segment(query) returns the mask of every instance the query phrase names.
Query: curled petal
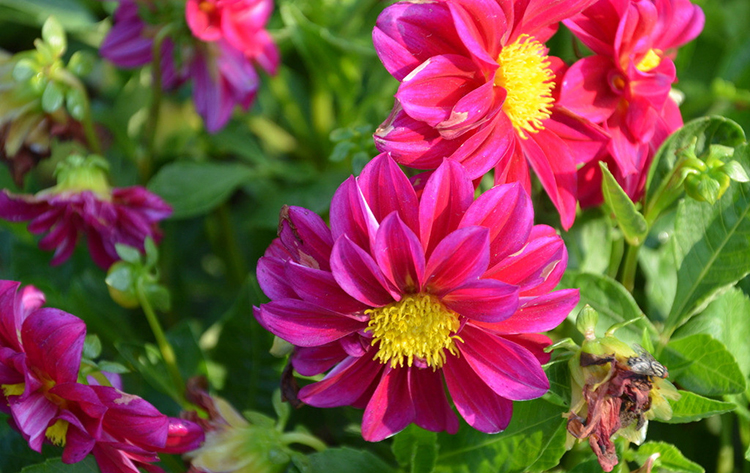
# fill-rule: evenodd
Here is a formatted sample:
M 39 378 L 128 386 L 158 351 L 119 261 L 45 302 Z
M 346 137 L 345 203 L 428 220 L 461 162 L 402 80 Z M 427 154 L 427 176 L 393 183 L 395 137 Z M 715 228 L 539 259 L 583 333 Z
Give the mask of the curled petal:
M 429 291 L 436 294 L 444 294 L 456 288 L 472 282 L 477 279 L 486 271 L 489 260 L 489 230 L 484 227 L 472 226 L 457 230 L 449 235 L 436 246 L 435 250 L 428 260 L 425 272 L 427 276 L 425 284 Z

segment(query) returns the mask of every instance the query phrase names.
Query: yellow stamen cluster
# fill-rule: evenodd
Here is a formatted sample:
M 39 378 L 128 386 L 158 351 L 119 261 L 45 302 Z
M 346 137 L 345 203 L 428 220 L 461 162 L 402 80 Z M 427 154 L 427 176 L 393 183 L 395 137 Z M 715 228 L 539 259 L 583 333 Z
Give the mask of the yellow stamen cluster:
M 661 61 L 660 52 L 659 50 L 650 49 L 646 54 L 636 66 L 636 68 L 642 72 L 647 72 L 655 68 L 659 65 Z
M 3 392 L 6 397 L 13 395 L 19 396 L 23 394 L 25 389 L 25 383 L 21 383 L 17 384 L 8 384 L 0 385 L 0 388 L 2 388 Z
M 50 442 L 57 446 L 64 447 L 66 442 L 66 437 L 69 424 L 67 420 L 58 419 L 53 425 L 47 428 L 45 435 Z
M 442 367 L 446 360 L 445 350 L 454 355 L 459 355 L 454 340 L 462 341 L 456 334 L 460 326 L 458 314 L 445 307 L 436 296 L 421 293 L 406 295 L 399 301 L 386 306 L 365 311 L 370 317 L 367 330 L 373 334 L 372 346 L 378 345 L 378 352 L 375 357 L 383 363 L 389 363 L 393 368 L 413 365 L 415 359 L 421 360 L 434 369 Z
M 550 64 L 543 45 L 528 35 L 521 35 L 514 43 L 504 46 L 498 58 L 499 67 L 494 78 L 494 85 L 505 88 L 507 95 L 502 108 L 523 140 L 527 138 L 525 132 L 535 133 L 544 128 L 542 121 L 550 117 L 552 104 L 554 100 L 550 93 L 554 87 L 554 74 L 550 68 Z

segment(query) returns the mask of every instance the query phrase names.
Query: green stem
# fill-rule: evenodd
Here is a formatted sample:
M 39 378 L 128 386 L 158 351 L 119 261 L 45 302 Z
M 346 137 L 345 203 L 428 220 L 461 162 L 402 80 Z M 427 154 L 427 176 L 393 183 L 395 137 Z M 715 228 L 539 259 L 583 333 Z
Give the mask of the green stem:
M 155 141 L 160 112 L 162 93 L 161 51 L 164 40 L 172 30 L 171 25 L 166 25 L 159 30 L 154 39 L 152 46 L 152 60 L 151 64 L 152 74 L 152 99 L 150 104 L 148 118 L 145 125 L 145 153 L 142 157 L 140 164 L 141 173 L 144 180 L 148 180 L 151 176 L 155 152 Z
M 310 447 L 319 452 L 326 450 L 327 446 L 320 440 L 308 434 L 303 433 L 299 432 L 290 432 L 282 435 L 282 442 L 287 445 L 291 443 L 295 443 L 305 445 Z
M 629 292 L 633 292 L 638 259 L 638 253 L 641 245 L 629 245 L 628 243 L 623 264 L 621 277 L 621 281 L 623 285 Z
M 722 431 L 721 429 L 721 446 L 718 455 L 716 473 L 732 473 L 734 470 L 734 450 L 732 438 L 733 434 L 733 417 L 730 415 L 723 415 L 721 418 Z
M 102 151 L 101 145 L 98 136 L 94 127 L 90 103 L 86 89 L 79 79 L 65 69 L 59 69 L 52 79 L 58 80 L 75 89 L 80 93 L 83 100 L 83 106 L 84 110 L 83 117 L 81 121 L 86 139 L 90 149 L 93 153 L 101 155 Z
M 141 306 L 151 328 L 162 356 L 172 379 L 173 384 L 179 397 L 176 400 L 180 405 L 185 406 L 186 402 L 182 394 L 185 389 L 185 385 L 176 362 L 176 355 L 163 330 L 159 322 L 158 318 L 145 293 L 142 280 L 138 280 L 136 290 L 138 299 Z

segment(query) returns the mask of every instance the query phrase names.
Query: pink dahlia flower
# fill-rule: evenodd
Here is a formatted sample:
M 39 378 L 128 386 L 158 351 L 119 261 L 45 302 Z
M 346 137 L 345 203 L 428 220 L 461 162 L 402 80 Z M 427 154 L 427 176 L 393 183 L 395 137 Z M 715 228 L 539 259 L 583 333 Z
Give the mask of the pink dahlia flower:
M 569 121 L 567 112 L 556 107 L 553 92 L 555 81 L 563 67 L 562 60 L 548 56 L 544 43 L 555 31 L 559 21 L 579 12 L 594 0 L 528 1 L 468 0 L 435 0 L 423 2 L 400 2 L 385 9 L 378 20 L 372 36 L 376 50 L 386 69 L 401 83 L 396 96 L 397 102 L 390 117 L 376 130 L 375 139 L 378 150 L 390 152 L 399 163 L 422 169 L 434 169 L 447 157 L 462 163 L 472 178 L 480 177 L 494 166 L 496 183 L 519 181 L 530 191 L 529 164 L 560 213 L 563 226 L 568 229 L 574 221 L 576 205 L 576 167 L 591 157 L 581 152 L 573 153 L 557 130 L 559 119 L 572 123 L 584 134 L 594 133 L 581 119 Z
M 445 394 L 444 382 L 459 413 L 471 426 L 485 432 L 497 432 L 509 425 L 513 400 L 529 400 L 543 395 L 550 385 L 540 365 L 549 358 L 542 350 L 550 340 L 539 333 L 556 327 L 578 301 L 578 290 L 552 291 L 566 268 L 567 252 L 561 239 L 550 226 L 534 225 L 531 201 L 519 184 L 498 185 L 475 200 L 471 177 L 457 161 L 445 160 L 427 180 L 420 197 L 392 158 L 382 153 L 367 165 L 358 178 L 351 177 L 340 186 L 331 202 L 330 229 L 313 211 L 289 206 L 282 211 L 278 237 L 259 261 L 257 273 L 262 289 L 273 300 L 253 310 L 262 326 L 297 347 L 292 366 L 304 376 L 328 372 L 323 380 L 303 387 L 298 398 L 315 407 L 353 406 L 365 408 L 362 429 L 365 440 L 377 441 L 397 433 L 411 423 L 433 431 L 457 432 L 458 421 Z
M 642 195 L 648 170 L 655 151 L 667 136 L 683 124 L 677 104 L 669 97 L 671 86 L 676 80 L 675 66 L 672 60 L 678 47 L 695 38 L 703 28 L 704 16 L 701 9 L 687 0 L 600 0 L 588 9 L 564 22 L 582 42 L 596 54 L 578 61 L 566 71 L 561 87 L 559 103 L 578 114 L 602 126 L 611 136 L 604 159 L 621 185 L 632 199 L 637 200 Z M 579 197 L 583 207 L 601 203 L 601 175 L 597 161 L 593 161 L 579 170 Z
M 56 265 L 66 261 L 72 254 L 80 234 L 85 234 L 90 253 L 94 262 L 105 270 L 119 259 L 114 246 L 118 243 L 137 248 L 143 251 L 145 238 L 160 239 L 161 233 L 157 224 L 171 215 L 172 208 L 158 196 L 139 186 L 110 189 L 104 169 L 108 165 L 102 158 L 95 156 L 84 158 L 75 155 L 70 157 L 58 167 L 58 185 L 32 196 L 12 194 L 6 190 L 0 191 L 0 218 L 13 222 L 30 221 L 28 228 L 30 232 L 37 234 L 47 233 L 39 242 L 39 248 L 48 251 L 55 250 L 51 264 Z
M 154 38 L 161 28 L 165 27 L 175 14 L 185 14 L 188 29 L 173 32 L 165 39 L 161 54 L 163 75 L 162 83 L 165 88 L 172 87 L 189 78 L 193 78 L 193 99 L 198 112 L 204 120 L 207 130 L 212 133 L 222 129 L 231 116 L 234 106 L 238 105 L 246 111 L 254 100 L 259 82 L 253 63 L 257 63 L 272 75 L 276 72 L 279 62 L 278 51 L 265 27 L 273 8 L 272 0 L 191 0 L 183 5 L 166 5 L 157 10 L 148 2 L 136 0 L 122 0 L 114 16 L 114 24 L 101 46 L 100 53 L 119 67 L 128 68 L 139 67 L 151 62 Z M 147 24 L 139 15 L 139 7 L 152 10 L 152 16 L 163 16 L 164 24 Z M 170 37 L 175 37 L 183 47 L 176 51 Z M 180 55 L 180 70 L 175 69 L 175 55 Z M 181 11 L 170 11 L 178 7 Z
M 144 400 L 109 386 L 93 386 L 77 383 L 86 329 L 81 319 L 57 309 L 40 307 L 44 304 L 44 294 L 29 285 L 19 292 L 20 282 L 0 281 L 0 385 L 3 410 L 11 415 L 11 424 L 22 433 L 32 449 L 40 452 L 45 440 L 65 448 L 62 457 L 63 463 L 76 463 L 93 452 L 103 473 L 138 473 L 138 466 L 154 471 L 162 471 L 149 463 L 159 460 L 156 452 L 181 453 L 197 448 L 203 440 L 202 430 L 195 423 L 166 417 Z

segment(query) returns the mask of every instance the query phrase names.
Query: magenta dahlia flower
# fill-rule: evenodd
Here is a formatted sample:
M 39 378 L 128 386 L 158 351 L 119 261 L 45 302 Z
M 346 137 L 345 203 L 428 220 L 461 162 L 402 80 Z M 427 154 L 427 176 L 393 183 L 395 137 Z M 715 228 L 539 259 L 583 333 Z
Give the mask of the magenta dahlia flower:
M 578 114 L 602 126 L 610 136 L 605 159 L 620 184 L 633 200 L 641 198 L 650 164 L 656 150 L 667 136 L 682 125 L 682 118 L 676 103 L 669 96 L 671 86 L 676 80 L 675 66 L 672 60 L 678 47 L 695 38 L 703 28 L 704 16 L 701 9 L 687 0 L 601 0 L 581 13 L 563 22 L 595 55 L 579 60 L 566 71 L 560 91 L 559 103 Z M 598 205 L 601 201 L 601 175 L 598 162 L 592 161 L 579 171 L 579 198 L 583 206 Z
M 460 415 L 474 428 L 488 433 L 503 430 L 511 419 L 512 401 L 534 399 L 545 393 L 550 385 L 540 365 L 549 358 L 542 350 L 550 340 L 539 333 L 556 327 L 579 300 L 577 290 L 553 291 L 567 265 L 567 252 L 561 239 L 550 226 L 534 225 L 532 203 L 520 184 L 498 185 L 475 200 L 471 177 L 457 161 L 445 160 L 428 179 L 419 197 L 406 176 L 391 157 L 382 153 L 366 166 L 359 177 L 346 180 L 334 194 L 330 214 L 330 228 L 311 210 L 287 206 L 281 213 L 279 236 L 259 261 L 257 272 L 261 288 L 273 300 L 253 310 L 262 326 L 297 347 L 291 363 L 303 376 L 328 372 L 323 380 L 303 387 L 298 398 L 315 407 L 352 406 L 365 408 L 362 429 L 365 440 L 377 441 L 397 433 L 411 423 L 433 431 L 457 432 L 458 422 L 444 391 L 444 382 Z
M 108 386 L 90 386 L 77 382 L 87 326 L 79 318 L 57 309 L 40 307 L 44 304 L 44 294 L 29 285 L 19 292 L 20 283 L 13 281 L 0 281 L 0 398 L 4 411 L 11 415 L 10 424 L 20 431 L 33 450 L 40 452 L 45 441 L 64 447 L 62 458 L 64 463 L 76 463 L 92 452 L 103 473 L 138 473 L 138 465 L 152 471 L 162 471 L 149 463 L 158 461 L 158 452 L 181 453 L 197 448 L 203 440 L 202 429 L 192 422 L 169 418 L 142 399 Z
M 555 31 L 559 21 L 579 12 L 594 0 L 528 1 L 468 0 L 437 0 L 424 2 L 400 2 L 385 9 L 378 20 L 372 36 L 376 50 L 386 69 L 401 83 L 396 96 L 397 102 L 390 116 L 375 133 L 377 149 L 390 152 L 399 163 L 422 169 L 436 168 L 445 156 L 462 163 L 472 178 L 480 177 L 494 166 L 496 183 L 520 182 L 530 191 L 529 164 L 560 213 L 563 227 L 569 228 L 574 221 L 576 205 L 576 167 L 591 157 L 582 152 L 573 153 L 556 129 L 572 124 L 580 128 L 585 135 L 589 130 L 584 121 L 568 120 L 565 111 L 556 107 L 553 92 L 555 80 L 564 66 L 558 58 L 548 56 L 544 43 Z M 556 124 L 561 114 L 562 124 Z
M 279 63 L 279 53 L 265 27 L 273 7 L 272 0 L 190 0 L 186 2 L 167 2 L 157 8 L 147 0 L 121 0 L 114 17 L 114 24 L 101 46 L 100 53 L 119 67 L 128 68 L 139 67 L 151 62 L 154 39 L 162 28 L 172 28 L 161 49 L 162 86 L 168 89 L 189 78 L 193 78 L 193 101 L 209 132 L 217 132 L 227 123 L 235 105 L 247 110 L 254 100 L 259 82 L 253 63 L 257 63 L 270 74 L 275 74 Z M 151 10 L 150 19 L 162 23 L 148 24 L 140 15 L 139 8 Z M 169 24 L 179 14 L 185 15 L 187 27 L 181 22 Z M 173 48 L 175 41 L 182 46 L 178 49 Z M 175 68 L 176 57 L 181 67 Z
M 101 158 L 93 156 L 85 159 L 78 156 L 71 156 L 58 171 L 58 185 L 32 196 L 12 194 L 6 190 L 0 191 L 0 218 L 14 222 L 29 221 L 28 230 L 36 234 L 47 234 L 38 242 L 41 249 L 55 252 L 51 265 L 61 264 L 70 257 L 81 234 L 85 235 L 90 253 L 95 263 L 105 270 L 119 259 L 114 246 L 119 243 L 143 250 L 145 238 L 160 239 L 161 235 L 157 223 L 171 215 L 172 208 L 158 196 L 139 186 L 120 188 L 109 188 L 105 172 L 106 162 Z

